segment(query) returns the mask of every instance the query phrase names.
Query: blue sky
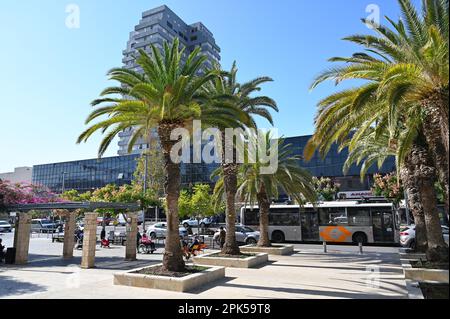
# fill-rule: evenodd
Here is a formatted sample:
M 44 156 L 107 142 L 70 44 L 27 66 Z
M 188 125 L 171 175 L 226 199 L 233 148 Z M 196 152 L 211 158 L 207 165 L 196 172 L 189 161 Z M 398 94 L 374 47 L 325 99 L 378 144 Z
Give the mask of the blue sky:
M 310 93 L 308 88 L 315 75 L 328 66 L 327 59 L 333 56 L 350 54 L 357 49 L 354 45 L 339 40 L 346 35 L 371 32 L 360 22 L 360 18 L 368 16 L 366 7 L 373 3 L 379 6 L 382 15 L 398 18 L 400 12 L 395 0 L 344 0 L 340 1 L 276 0 L 171 0 L 163 1 L 141 0 L 66 0 L 12 1 L 0 0 L 0 97 L 0 172 L 11 171 L 15 167 L 91 158 L 96 157 L 100 135 L 95 136 L 86 144 L 76 145 L 75 140 L 84 127 L 84 121 L 91 109 L 89 104 L 108 83 L 105 76 L 108 69 L 121 65 L 122 52 L 131 32 L 144 11 L 165 3 L 187 23 L 202 21 L 213 33 L 222 51 L 222 66 L 227 69 L 235 59 L 238 63 L 240 81 L 245 81 L 260 75 L 272 76 L 276 82 L 265 85 L 263 93 L 274 98 L 279 103 L 280 113 L 274 116 L 279 132 L 286 136 L 312 134 L 316 102 L 336 89 L 331 85 L 324 85 Z M 80 7 L 80 29 L 68 29 L 65 24 L 67 14 L 64 9 L 72 2 Z M 105 155 L 116 156 L 117 147 L 115 143 Z M 268 127 L 263 121 L 260 126 Z

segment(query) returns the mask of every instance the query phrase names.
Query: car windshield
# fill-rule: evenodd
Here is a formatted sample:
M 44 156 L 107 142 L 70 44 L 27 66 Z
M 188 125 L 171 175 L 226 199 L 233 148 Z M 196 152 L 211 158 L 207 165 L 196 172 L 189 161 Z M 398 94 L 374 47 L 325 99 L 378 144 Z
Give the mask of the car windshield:
M 240 227 L 240 231 L 243 232 L 247 233 L 250 232 L 255 232 L 252 228 L 248 227 L 244 226 L 246 227 Z
M 0 224 L 7 225 L 8 225 L 8 222 L 4 221 L 0 221 Z

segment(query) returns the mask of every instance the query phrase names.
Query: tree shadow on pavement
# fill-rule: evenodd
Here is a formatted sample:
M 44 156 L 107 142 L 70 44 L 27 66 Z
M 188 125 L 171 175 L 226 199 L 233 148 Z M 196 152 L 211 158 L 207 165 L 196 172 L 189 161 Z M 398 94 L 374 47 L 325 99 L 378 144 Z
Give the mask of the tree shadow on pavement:
M 0 298 L 7 297 L 19 296 L 24 294 L 47 291 L 46 287 L 32 283 L 19 281 L 12 277 L 0 274 Z

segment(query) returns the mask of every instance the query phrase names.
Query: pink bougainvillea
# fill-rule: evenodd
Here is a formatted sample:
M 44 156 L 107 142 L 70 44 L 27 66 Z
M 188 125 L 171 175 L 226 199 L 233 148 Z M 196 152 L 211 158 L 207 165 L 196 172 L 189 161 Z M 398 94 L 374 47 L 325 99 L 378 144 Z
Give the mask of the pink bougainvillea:
M 0 180 L 0 198 L 3 197 L 3 205 L 22 204 L 35 204 L 44 203 L 59 202 L 63 202 L 64 200 L 60 198 L 54 193 L 47 188 L 43 186 L 35 185 L 27 183 L 11 183 L 8 181 L 4 181 Z

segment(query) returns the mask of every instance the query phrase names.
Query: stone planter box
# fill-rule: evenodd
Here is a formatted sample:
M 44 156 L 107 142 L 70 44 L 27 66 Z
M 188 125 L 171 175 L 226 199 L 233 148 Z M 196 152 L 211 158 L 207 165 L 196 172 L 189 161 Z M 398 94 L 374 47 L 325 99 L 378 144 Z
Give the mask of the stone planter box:
M 246 253 L 266 253 L 270 255 L 290 255 L 294 253 L 294 246 L 292 245 L 288 245 L 272 244 L 272 247 L 258 247 L 254 245 L 249 245 L 240 247 L 241 252 Z
M 404 268 L 405 279 L 408 279 L 419 282 L 423 282 L 427 281 L 439 283 L 449 283 L 449 270 L 432 269 L 410 268 Z
M 148 267 L 144 267 L 120 273 L 114 274 L 114 285 L 119 285 L 154 289 L 167 290 L 179 292 L 185 292 L 197 288 L 206 284 L 225 277 L 225 267 L 217 267 L 213 266 L 201 272 L 188 275 L 184 277 L 172 277 L 151 275 L 139 274 L 134 272 L 144 269 L 161 266 L 161 264 Z
M 427 258 L 425 253 L 400 253 L 400 257 L 401 259 L 412 260 L 426 260 Z
M 213 256 L 218 253 L 212 253 L 210 254 L 206 254 L 201 256 L 197 256 L 193 258 L 194 264 L 201 265 L 221 266 L 225 267 L 236 268 L 252 268 L 265 263 L 268 261 L 268 254 L 264 253 L 259 253 L 249 257 L 245 258 L 232 258 Z

